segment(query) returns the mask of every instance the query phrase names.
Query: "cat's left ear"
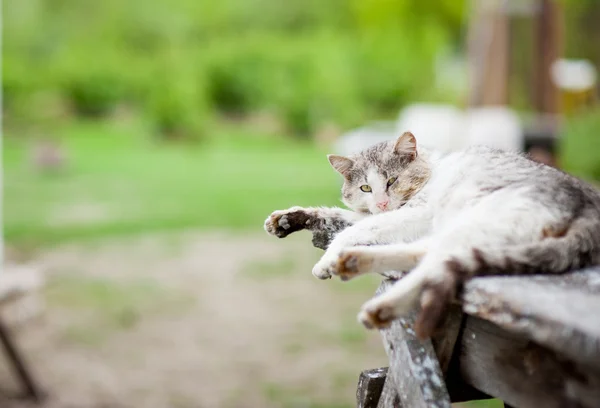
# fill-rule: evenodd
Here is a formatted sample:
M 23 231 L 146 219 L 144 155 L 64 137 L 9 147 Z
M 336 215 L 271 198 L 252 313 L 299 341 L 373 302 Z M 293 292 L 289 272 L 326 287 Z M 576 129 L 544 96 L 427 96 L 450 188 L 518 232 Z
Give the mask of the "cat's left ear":
M 348 178 L 351 170 L 354 164 L 352 160 L 346 157 L 331 154 L 327 156 L 330 163 L 335 170 L 339 173 L 346 178 Z
M 406 155 L 410 155 L 412 160 L 416 159 L 417 155 L 417 145 L 415 136 L 410 132 L 405 132 L 398 138 L 394 146 L 394 152 L 400 154 Z

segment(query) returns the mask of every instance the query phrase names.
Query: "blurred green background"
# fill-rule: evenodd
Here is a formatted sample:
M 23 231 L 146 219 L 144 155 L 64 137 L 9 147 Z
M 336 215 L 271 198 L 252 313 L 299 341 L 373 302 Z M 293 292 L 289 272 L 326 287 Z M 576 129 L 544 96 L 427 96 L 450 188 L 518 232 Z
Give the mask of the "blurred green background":
M 463 2 L 379 1 L 332 1 L 282 2 L 269 0 L 173 1 L 8 1 L 4 5 L 5 39 L 3 73 L 6 184 L 5 235 L 9 242 L 38 243 L 109 232 L 196 226 L 257 227 L 272 209 L 298 204 L 333 204 L 337 202 L 337 178 L 312 142 L 319 134 L 325 137 L 378 118 L 395 118 L 400 107 L 410 101 L 439 100 L 458 101 L 459 96 L 433 87 L 434 60 L 438 52 L 459 47 L 464 7 Z M 60 176 L 43 177 L 27 168 L 27 155 L 37 140 L 59 141 L 69 166 Z M 53 222 L 63 210 L 83 202 L 93 204 L 103 216 L 75 223 Z
M 465 88 L 436 80 L 436 67 L 447 58 L 464 55 L 469 2 L 449 0 L 313 0 L 284 2 L 276 0 L 125 0 L 4 0 L 3 5 L 3 80 L 4 235 L 9 261 L 40 263 L 50 285 L 44 293 L 50 317 L 40 330 L 50 343 L 35 342 L 28 333 L 26 347 L 36 358 L 54 393 L 69 393 L 66 383 L 83 390 L 94 380 L 64 367 L 72 352 L 83 358 L 99 351 L 97 346 L 147 350 L 133 366 L 150 354 L 166 352 L 164 346 L 142 346 L 151 336 L 129 339 L 125 333 L 144 333 L 139 322 L 184 320 L 181 329 L 199 324 L 197 336 L 203 336 L 199 317 L 215 306 L 201 306 L 200 284 L 172 288 L 161 280 L 165 269 L 174 276 L 187 268 L 205 274 L 249 275 L 251 280 L 239 289 L 267 299 L 277 292 L 313 301 L 319 296 L 338 304 L 339 327 L 331 324 L 332 316 L 306 307 L 301 301 L 285 316 L 260 329 L 270 338 L 272 327 L 288 327 L 290 315 L 306 313 L 300 322 L 304 342 L 278 340 L 275 346 L 248 339 L 251 348 L 272 347 L 273 365 L 280 359 L 299 365 L 319 348 L 335 356 L 342 349 L 361 364 L 384 365 L 385 359 L 376 333 L 367 333 L 353 321 L 357 309 L 375 291 L 376 279 L 326 290 L 302 284 L 319 252 L 300 252 L 310 244 L 307 235 L 287 246 L 263 236 L 262 223 L 271 211 L 295 205 L 338 205 L 339 180 L 324 158 L 333 141 L 345 131 L 375 120 L 395 120 L 402 107 L 417 102 L 443 102 L 463 107 L 467 97 Z M 249 406 L 330 407 L 353 406 L 353 388 L 362 366 L 341 371 L 319 389 L 317 375 L 326 375 L 317 366 L 302 369 L 305 374 L 280 383 L 278 374 L 263 367 L 257 376 L 247 363 L 237 388 L 215 391 L 219 398 L 211 400 L 173 384 L 164 386 L 168 402 L 147 402 L 142 406 Z M 584 177 L 600 179 L 599 143 L 600 111 L 592 110 L 569 117 L 557 153 L 563 167 Z M 565 55 L 588 58 L 599 64 L 598 31 L 589 16 L 599 9 L 595 1 L 565 1 Z M 242 256 L 238 266 L 194 260 L 192 264 L 162 263 L 198 252 L 210 258 L 219 245 L 232 251 L 251 246 L 257 259 Z M 167 382 L 158 382 L 144 391 L 132 386 L 119 394 L 125 402 L 140 401 Z M 110 369 L 120 354 L 116 351 L 103 363 L 90 363 L 89 372 L 106 370 L 118 379 L 125 372 Z M 174 297 L 197 300 L 176 305 L 176 314 L 154 314 Z M 113 399 L 85 390 L 79 408 Z M 66 344 L 62 361 L 47 357 L 50 350 Z M 162 249 L 140 250 L 146 237 L 153 237 Z M 227 231 L 225 236 L 196 236 L 197 231 Z M 288 278 L 304 289 L 295 292 L 282 286 Z M 211 375 L 195 373 L 205 382 Z M 197 350 L 208 346 L 198 339 Z M 227 293 L 230 287 L 212 287 Z
M 336 178 L 316 149 L 324 149 L 344 131 L 377 119 L 394 119 L 404 105 L 421 101 L 465 104 L 465 90 L 437 83 L 434 70 L 439 57 L 463 53 L 468 2 L 447 0 L 434 2 L 415 0 L 296 1 L 283 3 L 274 0 L 154 1 L 9 0 L 4 2 L 3 104 L 5 145 L 5 235 L 8 242 L 35 243 L 120 231 L 204 226 L 253 227 L 272 209 L 295 204 L 336 204 Z M 50 140 L 64 157 L 66 171 L 57 176 L 41 176 L 33 171 L 36 147 Z M 598 58 L 594 37 L 584 40 L 579 30 L 569 29 L 566 38 L 568 56 Z M 54 221 L 65 208 L 89 202 L 103 215 L 74 223 Z M 579 28 L 595 3 L 564 1 L 566 21 Z M 576 157 L 583 149 L 568 145 L 565 163 L 585 176 L 600 177 L 597 163 L 579 165 Z M 594 134 L 577 124 L 568 140 L 577 145 L 581 133 Z

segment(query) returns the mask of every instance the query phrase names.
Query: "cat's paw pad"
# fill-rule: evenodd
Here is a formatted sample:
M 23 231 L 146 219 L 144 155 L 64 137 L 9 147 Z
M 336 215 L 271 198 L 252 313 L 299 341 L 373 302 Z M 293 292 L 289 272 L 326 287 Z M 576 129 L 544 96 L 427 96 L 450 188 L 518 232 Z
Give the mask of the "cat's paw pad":
M 351 279 L 360 274 L 367 272 L 372 267 L 372 258 L 367 254 L 360 250 L 354 249 L 347 250 L 343 250 L 339 255 L 334 272 L 335 275 L 339 276 L 341 280 L 346 281 Z
M 335 261 L 323 259 L 313 267 L 312 272 L 313 276 L 317 278 L 322 280 L 329 279 L 332 277 L 335 267 Z
M 358 315 L 358 320 L 368 329 L 372 329 L 376 328 L 380 329 L 389 327 L 394 320 L 398 317 L 395 312 L 394 307 L 385 303 L 377 301 L 375 298 L 374 300 L 367 302 L 362 308 Z
M 299 217 L 300 214 L 304 214 L 302 207 L 293 207 L 286 210 L 279 210 L 274 212 L 265 220 L 264 227 L 266 232 L 279 238 L 283 238 L 291 233 L 299 230 L 304 226 L 298 225 L 299 218 L 306 218 L 306 216 L 302 217 Z

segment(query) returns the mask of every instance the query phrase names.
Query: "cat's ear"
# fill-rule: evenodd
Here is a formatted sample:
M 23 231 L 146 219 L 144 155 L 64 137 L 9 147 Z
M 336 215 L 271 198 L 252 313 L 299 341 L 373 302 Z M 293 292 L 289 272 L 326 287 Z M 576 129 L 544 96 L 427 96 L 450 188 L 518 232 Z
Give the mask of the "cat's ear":
M 413 161 L 417 156 L 417 145 L 415 136 L 410 132 L 404 132 L 397 140 L 394 146 L 394 152 L 399 154 L 408 155 L 412 156 Z
M 337 155 L 331 154 L 327 156 L 330 163 L 335 170 L 339 173 L 346 178 L 348 178 L 350 171 L 355 163 L 351 159 Z

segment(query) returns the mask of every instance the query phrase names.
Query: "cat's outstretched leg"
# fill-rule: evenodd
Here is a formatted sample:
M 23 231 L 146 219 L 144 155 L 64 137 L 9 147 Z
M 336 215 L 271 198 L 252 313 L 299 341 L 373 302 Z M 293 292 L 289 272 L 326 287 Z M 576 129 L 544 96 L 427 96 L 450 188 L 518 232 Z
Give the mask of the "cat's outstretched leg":
M 341 251 L 350 247 L 368 245 L 381 245 L 415 241 L 428 233 L 431 227 L 431 211 L 425 207 L 404 208 L 371 216 L 340 232 L 330 244 L 326 252 L 314 267 L 312 272 L 314 276 L 320 279 L 329 279 L 335 272 Z
M 328 232 L 334 234 L 364 218 L 367 214 L 363 214 L 339 208 L 313 207 L 304 208 L 296 206 L 285 210 L 274 211 L 266 220 L 264 224 L 264 228 L 266 232 L 279 238 L 283 238 L 294 232 L 305 229 L 315 232 Z
M 431 336 L 444 317 L 449 305 L 465 282 L 474 276 L 498 274 L 565 272 L 573 263 L 573 253 L 577 254 L 576 248 L 582 248 L 573 237 L 582 237 L 584 233 L 573 223 L 567 232 L 557 236 L 547 234 L 547 226 L 563 225 L 564 221 L 547 212 L 541 211 L 523 211 L 526 206 L 516 201 L 513 208 L 508 202 L 501 210 L 494 207 L 469 208 L 446 227 L 431 236 L 429 249 L 417 267 L 386 292 L 364 304 L 358 318 L 366 327 L 385 327 L 393 320 L 406 314 L 420 302 L 421 310 L 415 325 L 415 331 L 422 339 Z M 527 203 L 530 208 L 535 208 L 535 203 Z
M 359 321 L 369 328 L 380 328 L 389 326 L 393 320 L 405 315 L 421 301 L 421 311 L 417 320 L 415 327 L 418 336 L 422 338 L 429 337 L 444 316 L 444 311 L 455 296 L 458 282 L 456 270 L 450 269 L 451 265 L 444 266 L 425 260 L 406 276 L 393 285 L 387 292 L 365 303 L 358 316 Z
M 405 243 L 375 246 L 360 246 L 343 249 L 340 253 L 337 263 L 331 272 L 345 281 L 360 275 L 370 273 L 382 273 L 391 271 L 395 271 L 399 273 L 408 271 L 415 267 L 427 251 L 427 240 L 420 240 L 416 242 L 405 244 Z

